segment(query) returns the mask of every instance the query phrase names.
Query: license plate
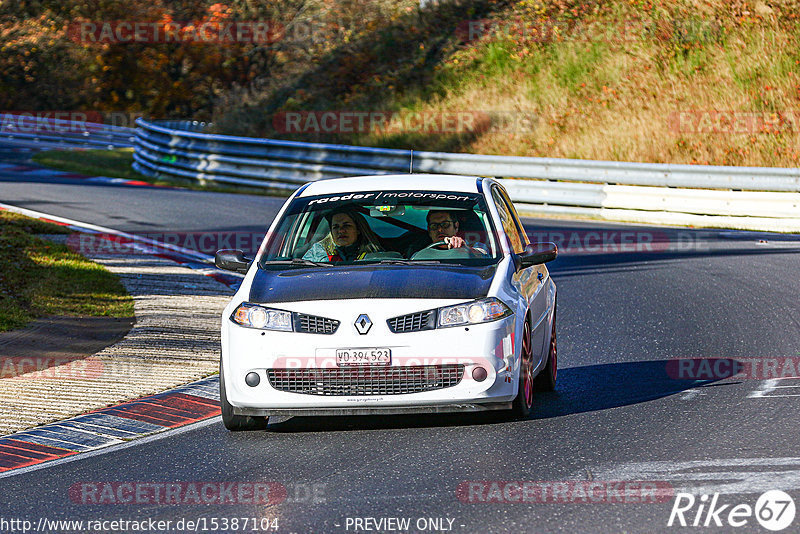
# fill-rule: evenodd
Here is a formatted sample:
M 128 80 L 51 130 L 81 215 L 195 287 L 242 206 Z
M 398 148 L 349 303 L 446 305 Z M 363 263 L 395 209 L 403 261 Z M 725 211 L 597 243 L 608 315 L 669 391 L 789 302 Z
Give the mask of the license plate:
M 337 365 L 343 366 L 352 365 L 389 365 L 391 362 L 391 349 L 385 348 L 353 348 L 349 349 L 336 349 L 336 359 Z

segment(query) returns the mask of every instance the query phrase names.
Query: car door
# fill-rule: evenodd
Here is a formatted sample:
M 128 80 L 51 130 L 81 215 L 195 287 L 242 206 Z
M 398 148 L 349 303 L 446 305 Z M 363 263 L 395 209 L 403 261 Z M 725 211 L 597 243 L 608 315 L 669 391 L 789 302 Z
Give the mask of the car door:
M 527 303 L 530 312 L 532 324 L 532 347 L 534 362 L 536 365 L 542 356 L 544 346 L 547 336 L 547 313 L 548 309 L 547 296 L 543 290 L 546 270 L 542 264 L 523 269 L 514 275 L 512 282 Z M 504 232 L 508 235 L 513 251 L 518 254 L 523 252 L 525 247 L 529 242 L 523 226 L 513 205 L 504 189 L 498 184 L 493 184 L 492 194 L 499 213 Z

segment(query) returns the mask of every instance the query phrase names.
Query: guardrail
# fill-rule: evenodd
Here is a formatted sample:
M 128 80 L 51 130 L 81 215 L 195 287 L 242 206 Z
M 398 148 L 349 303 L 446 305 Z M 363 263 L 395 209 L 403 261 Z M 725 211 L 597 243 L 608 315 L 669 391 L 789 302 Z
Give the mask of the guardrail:
M 612 220 L 790 232 L 800 232 L 800 169 L 731 167 L 634 163 L 423 152 L 204 134 L 205 124 L 185 121 L 148 121 L 138 119 L 135 142 L 134 167 L 140 173 L 151 176 L 168 176 L 247 186 L 291 190 L 308 181 L 344 176 L 377 174 L 420 173 L 462 174 L 499 177 L 522 212 L 592 216 Z
M 0 140 L 32 143 L 49 148 L 116 148 L 133 147 L 136 129 L 86 122 L 38 117 L 26 115 L 0 114 Z

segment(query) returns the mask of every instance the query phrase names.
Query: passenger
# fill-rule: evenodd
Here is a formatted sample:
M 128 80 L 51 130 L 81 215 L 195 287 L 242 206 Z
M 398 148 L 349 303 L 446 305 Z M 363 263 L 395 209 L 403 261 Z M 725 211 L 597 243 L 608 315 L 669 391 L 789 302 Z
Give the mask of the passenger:
M 327 261 L 331 262 L 352 261 L 364 258 L 367 253 L 383 251 L 377 236 L 368 225 L 363 215 L 351 209 L 345 208 L 340 208 L 329 211 L 325 216 L 330 228 L 330 233 L 320 241 L 316 243 L 304 254 L 303 259 L 323 262 Z
M 431 244 L 444 241 L 444 243 L 434 248 L 442 250 L 466 247 L 481 254 L 489 254 L 488 247 L 484 244 L 479 242 L 469 243 L 462 236 L 458 235 L 460 230 L 460 223 L 454 211 L 447 210 L 430 210 L 427 215 L 427 224 L 428 234 L 431 240 Z

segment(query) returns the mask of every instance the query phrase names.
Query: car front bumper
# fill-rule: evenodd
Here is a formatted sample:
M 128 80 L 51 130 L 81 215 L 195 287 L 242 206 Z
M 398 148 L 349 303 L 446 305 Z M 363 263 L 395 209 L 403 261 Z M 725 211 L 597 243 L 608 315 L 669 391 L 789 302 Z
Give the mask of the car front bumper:
M 236 415 L 355 415 L 478 411 L 509 408 L 517 390 L 517 352 L 514 338 L 516 314 L 490 323 L 398 334 L 392 333 L 385 322 L 390 317 L 443 305 L 441 301 L 431 302 L 419 301 L 404 304 L 405 309 L 398 309 L 398 302 L 366 301 L 330 302 L 298 303 L 273 307 L 307 312 L 310 307 L 316 315 L 338 319 L 342 322 L 334 335 L 263 331 L 241 327 L 224 316 L 222 331 L 222 363 L 224 370 L 227 399 Z M 336 373 L 347 371 L 370 374 L 364 367 L 338 367 L 334 356 L 338 348 L 371 347 L 392 349 L 391 365 L 370 368 L 376 371 L 458 364 L 464 367 L 462 377 L 456 384 L 444 388 L 412 393 L 340 394 L 319 394 L 297 393 L 276 389 L 270 381 L 268 370 L 332 370 Z M 374 323 L 368 335 L 359 335 L 353 323 L 358 314 L 342 312 L 342 308 L 367 312 Z M 477 366 L 487 371 L 485 380 L 474 380 L 472 373 Z M 255 372 L 259 378 L 258 386 L 248 386 L 244 377 Z
M 462 412 L 475 412 L 512 409 L 512 402 L 500 402 L 496 403 L 457 403 L 437 405 L 393 406 L 374 406 L 355 408 L 258 408 L 234 407 L 232 412 L 236 415 L 261 416 L 325 416 L 390 415 L 447 413 Z

